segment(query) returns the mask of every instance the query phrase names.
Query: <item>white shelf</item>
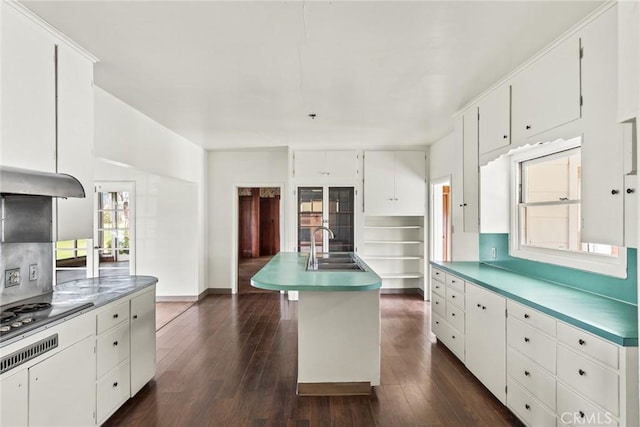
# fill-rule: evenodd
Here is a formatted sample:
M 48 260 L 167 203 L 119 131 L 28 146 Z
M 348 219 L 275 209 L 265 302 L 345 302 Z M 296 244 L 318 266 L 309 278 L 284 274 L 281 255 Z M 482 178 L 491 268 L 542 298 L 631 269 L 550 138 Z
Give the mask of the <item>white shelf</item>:
M 370 241 L 365 241 L 365 244 L 420 244 L 424 242 L 417 240 L 398 241 L 392 240 L 368 240 Z
M 423 278 L 423 274 L 421 273 L 390 273 L 386 274 L 384 273 L 380 273 L 379 276 L 383 279 L 414 279 Z
M 419 260 L 423 259 L 423 257 L 417 256 L 363 256 L 364 259 L 379 260 Z
M 405 226 L 366 226 L 363 228 L 368 229 L 418 229 L 422 228 L 422 226 L 416 225 L 409 225 Z

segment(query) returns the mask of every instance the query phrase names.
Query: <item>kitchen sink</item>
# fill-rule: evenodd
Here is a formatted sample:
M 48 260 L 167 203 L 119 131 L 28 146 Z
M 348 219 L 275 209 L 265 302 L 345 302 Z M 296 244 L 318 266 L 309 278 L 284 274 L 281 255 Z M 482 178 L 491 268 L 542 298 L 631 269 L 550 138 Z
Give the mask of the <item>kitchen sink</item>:
M 358 264 L 354 262 L 355 263 L 323 263 L 325 264 L 319 263 L 317 269 L 318 270 L 341 271 L 365 271 Z
M 308 266 L 307 270 L 310 271 L 318 271 L 316 270 L 337 272 L 341 271 L 350 272 L 366 271 L 356 260 L 351 253 L 344 252 L 332 253 L 319 253 L 317 256 L 317 266 L 315 269 Z

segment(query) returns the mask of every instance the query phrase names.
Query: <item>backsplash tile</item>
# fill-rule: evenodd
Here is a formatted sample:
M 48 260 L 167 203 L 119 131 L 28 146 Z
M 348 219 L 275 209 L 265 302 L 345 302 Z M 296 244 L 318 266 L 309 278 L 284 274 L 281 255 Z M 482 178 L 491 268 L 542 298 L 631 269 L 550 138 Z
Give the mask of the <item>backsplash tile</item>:
M 544 263 L 517 258 L 509 257 L 509 234 L 481 233 L 479 240 L 479 251 L 480 261 L 488 263 L 525 275 L 564 284 L 571 287 L 587 291 L 637 305 L 638 301 L 637 294 L 637 249 L 627 248 L 627 279 L 622 279 L 551 264 Z M 492 248 L 496 248 L 496 258 L 492 258 Z

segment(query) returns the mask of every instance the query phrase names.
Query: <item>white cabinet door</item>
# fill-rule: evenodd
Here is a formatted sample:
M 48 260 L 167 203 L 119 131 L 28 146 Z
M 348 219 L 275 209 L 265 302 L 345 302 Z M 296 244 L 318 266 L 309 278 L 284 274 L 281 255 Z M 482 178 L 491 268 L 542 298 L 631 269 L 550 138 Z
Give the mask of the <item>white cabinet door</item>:
M 155 285 L 151 291 L 138 296 L 131 300 L 131 322 L 130 346 L 131 352 L 130 360 L 131 378 L 130 384 L 131 390 L 131 396 L 135 395 L 155 374 L 156 354 L 155 308 Z
M 479 216 L 479 177 L 478 154 L 478 117 L 476 108 L 472 108 L 464 113 L 463 120 L 464 127 L 463 132 L 463 200 L 464 231 L 473 233 L 478 232 L 479 224 L 478 220 Z
M 9 377 L 0 381 L 0 426 L 26 426 L 28 414 L 28 371 L 25 369 L 20 372 L 16 373 Z
M 324 170 L 325 162 L 325 152 L 316 150 L 308 151 L 295 151 L 294 156 L 294 177 L 297 179 L 307 179 L 318 180 L 325 177 L 326 170 Z
M 506 401 L 506 316 L 506 299 L 496 294 L 471 284 L 467 283 L 465 296 L 466 304 L 466 356 L 465 363 L 467 367 L 504 405 Z
M 342 150 L 328 151 L 312 150 L 308 151 L 296 151 L 294 155 L 294 176 L 297 180 L 308 181 L 312 183 L 334 182 L 339 181 L 349 182 L 356 179 L 358 175 L 358 158 L 356 150 Z
M 0 129 L 0 164 L 50 172 L 55 172 L 55 45 L 34 23 L 11 7 L 3 3 L 0 29 L 2 41 L 0 51 L 2 68 L 0 85 L 2 89 Z
M 582 87 L 584 99 L 583 114 L 582 169 L 581 191 L 582 235 L 582 242 L 618 245 L 623 245 L 624 233 L 624 193 L 623 189 L 624 139 L 623 125 L 617 124 L 617 102 L 616 69 L 617 65 L 616 30 L 617 17 L 615 8 L 611 8 L 587 26 L 581 34 L 584 48 L 584 56 L 582 60 Z
M 57 234 L 54 240 L 61 241 L 92 237 L 93 221 L 93 127 L 93 63 L 64 45 L 58 48 L 58 123 L 57 172 L 72 175 L 80 181 L 84 188 L 86 196 L 84 199 L 71 198 L 67 199 L 56 199 L 57 207 Z
M 364 194 L 364 213 L 371 215 L 394 215 L 394 201 L 395 196 L 394 183 L 394 152 L 390 151 L 367 151 L 364 155 L 364 171 L 365 175 Z
M 580 41 L 578 37 L 571 37 L 557 46 L 537 60 L 515 77 L 512 83 L 512 142 L 517 146 L 524 144 L 530 137 L 581 117 L 580 96 Z
M 349 151 L 325 151 L 325 170 L 329 179 L 333 181 L 341 180 L 347 183 L 358 178 L 358 156 L 356 150 L 351 150 Z
M 640 3 L 636 1 L 622 1 L 617 3 L 618 17 L 618 121 L 625 121 L 637 116 L 640 111 L 640 79 L 637 78 L 640 73 Z
M 479 129 L 479 154 L 482 155 L 507 146 L 510 144 L 510 85 L 503 85 L 493 91 L 480 101 L 478 108 L 479 110 L 479 121 L 478 125 Z
M 637 175 L 626 175 L 625 180 L 625 247 L 636 248 L 638 247 L 638 224 L 639 220 L 638 215 L 638 182 Z
M 452 234 L 462 234 L 464 231 L 464 212 L 463 208 L 464 198 L 464 181 L 463 164 L 464 152 L 463 148 L 464 142 L 464 124 L 463 116 L 458 116 L 454 121 L 453 141 L 454 145 L 453 149 L 454 153 L 454 165 L 452 165 L 453 175 L 452 173 L 451 193 Z
M 29 369 L 29 425 L 38 426 L 87 426 L 96 424 L 94 417 L 96 401 L 95 375 L 96 373 L 95 338 L 90 336 L 49 358 L 35 365 Z
M 425 194 L 426 186 L 425 182 L 426 168 L 426 161 L 425 152 L 421 151 L 396 151 L 394 155 L 394 201 L 395 205 L 394 210 L 394 215 L 424 215 L 425 211 L 426 198 Z

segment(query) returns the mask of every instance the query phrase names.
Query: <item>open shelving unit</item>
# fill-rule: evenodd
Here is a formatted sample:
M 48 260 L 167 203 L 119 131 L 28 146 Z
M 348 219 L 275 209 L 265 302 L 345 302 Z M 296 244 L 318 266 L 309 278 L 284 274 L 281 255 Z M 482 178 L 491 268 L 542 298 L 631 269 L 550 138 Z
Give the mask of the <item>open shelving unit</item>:
M 364 228 L 364 247 L 363 258 L 383 280 L 383 289 L 412 289 L 416 288 L 423 289 L 425 253 L 425 229 L 423 216 L 366 216 Z

